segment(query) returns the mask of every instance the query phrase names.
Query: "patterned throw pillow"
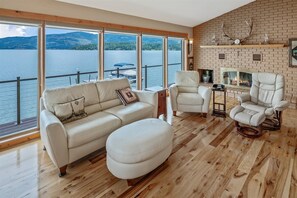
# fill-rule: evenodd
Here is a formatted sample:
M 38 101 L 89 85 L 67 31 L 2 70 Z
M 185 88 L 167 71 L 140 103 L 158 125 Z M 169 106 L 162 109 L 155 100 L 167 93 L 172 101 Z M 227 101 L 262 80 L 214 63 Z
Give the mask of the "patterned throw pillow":
M 134 92 L 132 92 L 130 87 L 127 87 L 127 88 L 116 90 L 116 92 L 119 98 L 125 106 L 128 104 L 135 102 L 139 101 L 138 100 L 138 99 Z
M 75 100 L 64 103 L 54 105 L 54 107 L 53 107 L 55 112 L 54 113 L 57 117 L 62 123 L 67 123 L 76 120 L 80 119 L 87 116 L 87 114 L 85 111 L 84 102 L 85 104 L 85 98 L 83 97 L 76 99 Z
M 73 101 L 71 101 L 71 103 L 74 115 L 77 116 L 81 116 L 79 115 L 85 114 L 85 107 L 84 109 L 85 98 L 83 97 L 78 99 L 77 99 Z

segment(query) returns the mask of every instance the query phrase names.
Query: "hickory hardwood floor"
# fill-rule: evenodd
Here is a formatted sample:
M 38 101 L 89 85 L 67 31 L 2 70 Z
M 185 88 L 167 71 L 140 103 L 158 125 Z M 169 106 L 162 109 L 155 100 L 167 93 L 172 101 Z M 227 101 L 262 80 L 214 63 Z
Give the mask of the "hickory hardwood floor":
M 135 187 L 128 187 L 126 181 L 118 179 L 110 174 L 105 164 L 105 155 L 97 152 L 71 165 L 68 169 L 68 174 L 62 178 L 58 178 L 58 172 L 50 160 L 46 152 L 42 150 L 42 144 L 39 139 L 5 151 L 0 152 L 0 197 L 107 197 L 238 197 L 297 197 L 297 137 L 296 133 L 297 123 L 297 110 L 286 110 L 284 114 L 284 121 L 281 131 L 267 132 L 261 137 L 253 140 L 238 135 L 230 118 L 219 118 L 208 115 L 206 119 L 197 114 L 179 113 L 174 118 L 169 113 L 167 121 L 173 125 L 174 133 L 174 149 L 167 162 L 160 168 L 150 174 Z M 233 98 L 228 98 L 228 110 L 237 103 Z

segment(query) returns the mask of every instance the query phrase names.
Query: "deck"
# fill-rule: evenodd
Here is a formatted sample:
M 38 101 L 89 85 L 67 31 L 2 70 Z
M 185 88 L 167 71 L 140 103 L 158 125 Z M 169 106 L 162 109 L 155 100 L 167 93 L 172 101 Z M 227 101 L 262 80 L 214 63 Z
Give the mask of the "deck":
M 32 128 L 37 126 L 37 117 L 33 117 L 31 118 L 23 119 L 20 125 L 17 125 L 16 122 L 12 122 L 0 125 L 0 137 L 1 137 L 15 133 Z

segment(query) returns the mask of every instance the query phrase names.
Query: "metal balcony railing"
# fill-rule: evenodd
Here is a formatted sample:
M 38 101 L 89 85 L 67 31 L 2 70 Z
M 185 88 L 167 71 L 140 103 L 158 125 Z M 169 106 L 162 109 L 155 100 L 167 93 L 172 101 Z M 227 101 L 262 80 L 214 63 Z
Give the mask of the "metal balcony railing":
M 29 128 L 35 127 L 37 123 L 37 78 L 25 78 L 17 77 L 16 79 L 10 80 L 0 81 L 0 85 L 10 85 L 5 88 L 3 95 L 8 98 L 5 102 L 5 97 L 0 98 L 0 102 L 12 103 L 16 102 L 16 105 L 11 105 L 17 109 L 11 114 L 14 114 L 15 118 L 10 117 L 9 121 L 10 120 L 14 121 L 3 122 L 0 116 L 0 137 Z M 77 71 L 76 73 L 66 74 L 60 75 L 46 76 L 46 80 L 52 80 L 47 82 L 47 87 L 62 86 L 75 84 L 79 84 L 82 82 L 86 82 L 94 80 L 99 80 L 97 75 L 93 76 L 91 75 L 98 74 L 98 71 L 84 72 Z M 128 68 L 120 68 L 104 70 L 104 73 L 109 73 L 108 78 L 118 78 L 123 76 L 121 72 L 127 70 L 135 70 L 136 72 L 136 67 L 130 67 Z M 22 110 L 21 104 L 23 103 L 22 99 L 26 99 L 28 104 L 34 100 L 36 101 L 36 104 L 33 110 L 32 109 L 32 104 L 25 108 L 23 110 L 28 111 L 35 111 L 34 116 L 23 116 L 25 118 L 22 118 Z M 143 71 L 144 88 L 148 87 L 149 78 L 148 77 L 148 72 L 150 68 L 154 68 L 163 67 L 163 65 L 146 65 L 142 67 Z M 31 82 L 31 86 L 35 87 L 35 88 L 31 90 L 22 90 L 22 84 L 26 82 Z M 180 63 L 172 63 L 167 66 L 177 66 L 182 64 Z M 58 79 L 64 78 L 68 77 L 69 82 L 67 84 L 66 79 L 61 79 L 64 81 L 59 81 Z M 5 106 L 4 108 L 12 108 L 9 104 L 7 107 Z M 11 85 L 11 83 L 15 83 L 15 86 Z M 56 83 L 52 79 L 56 79 Z M 0 108 L 0 111 L 5 110 Z M 135 83 L 136 81 L 136 74 L 135 76 Z M 36 92 L 33 91 L 36 88 Z M 8 114 L 3 116 L 9 116 Z M 25 126 L 20 126 L 23 124 Z M 26 95 L 25 97 L 21 96 Z M 72 79 L 74 76 L 74 80 Z M 4 92 L 7 91 L 7 93 Z

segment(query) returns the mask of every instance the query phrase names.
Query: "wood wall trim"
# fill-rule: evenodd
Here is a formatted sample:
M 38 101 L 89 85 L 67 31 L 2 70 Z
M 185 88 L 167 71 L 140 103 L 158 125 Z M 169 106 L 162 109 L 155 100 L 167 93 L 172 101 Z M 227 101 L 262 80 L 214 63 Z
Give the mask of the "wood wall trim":
M 21 19 L 34 20 L 49 22 L 60 23 L 64 23 L 69 24 L 86 26 L 91 27 L 108 29 L 122 31 L 135 32 L 147 34 L 160 35 L 172 37 L 177 37 L 188 38 L 188 34 L 186 33 L 174 32 L 162 30 L 132 26 L 122 25 L 118 24 L 108 23 L 97 21 L 88 20 L 71 18 L 67 17 L 58 16 L 43 14 L 29 12 L 6 9 L 4 9 L 0 8 L 0 16 L 4 17 L 8 17 Z
M 6 139 L 0 141 L 0 151 L 11 148 L 13 146 L 15 146 L 19 144 L 27 142 L 34 139 L 40 138 L 40 134 L 39 131 L 33 131 L 35 132 L 28 133 L 21 135 L 20 135 Z
M 245 45 L 201 45 L 200 48 L 283 48 L 287 46 L 284 44 L 247 44 Z

